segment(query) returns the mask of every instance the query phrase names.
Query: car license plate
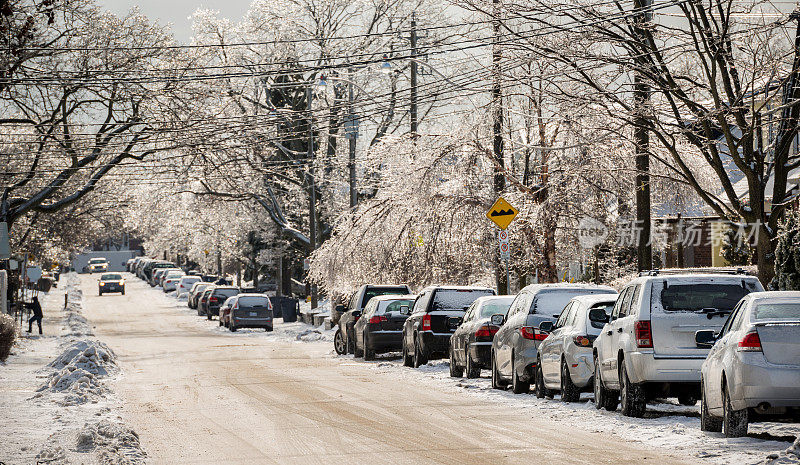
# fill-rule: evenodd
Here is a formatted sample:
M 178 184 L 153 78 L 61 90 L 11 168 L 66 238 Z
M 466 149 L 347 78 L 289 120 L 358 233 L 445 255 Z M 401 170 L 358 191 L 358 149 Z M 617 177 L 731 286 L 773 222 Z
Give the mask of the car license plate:
M 250 312 L 250 316 L 253 317 L 259 316 L 258 315 L 258 313 L 256 312 Z

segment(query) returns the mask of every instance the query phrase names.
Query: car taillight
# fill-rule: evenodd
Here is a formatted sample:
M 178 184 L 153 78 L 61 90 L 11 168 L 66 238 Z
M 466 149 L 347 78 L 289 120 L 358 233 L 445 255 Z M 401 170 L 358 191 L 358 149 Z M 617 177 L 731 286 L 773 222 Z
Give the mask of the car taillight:
M 431 329 L 431 316 L 428 314 L 424 314 L 422 320 L 422 330 L 425 331 L 430 331 Z
M 487 325 L 482 325 L 475 333 L 475 338 L 479 340 L 480 339 L 492 339 L 495 334 L 499 329 L 497 326 Z
M 653 344 L 651 328 L 651 322 L 648 320 L 635 321 L 635 335 L 637 347 L 642 348 L 652 348 Z
M 737 351 L 762 351 L 762 348 L 759 335 L 756 331 L 748 332 L 739 342 Z
M 209 297 L 209 302 L 216 303 L 220 300 L 219 299 L 215 297 L 211 297 L 210 299 Z
M 545 339 L 548 334 L 537 329 L 537 328 L 530 326 L 524 326 L 519 329 L 521 334 L 525 339 L 541 341 Z
M 380 316 L 372 316 L 368 321 L 368 323 L 373 324 L 378 324 L 382 322 L 388 321 L 387 317 L 382 315 Z
M 591 345 L 591 341 L 586 337 L 584 336 L 578 336 L 574 338 L 574 343 L 578 346 L 587 347 Z

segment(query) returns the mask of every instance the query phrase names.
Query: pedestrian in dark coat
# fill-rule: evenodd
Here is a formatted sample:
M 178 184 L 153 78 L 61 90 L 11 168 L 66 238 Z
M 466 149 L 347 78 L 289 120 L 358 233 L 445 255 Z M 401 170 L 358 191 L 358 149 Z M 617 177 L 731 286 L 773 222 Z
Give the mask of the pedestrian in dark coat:
M 32 332 L 32 325 L 35 321 L 38 325 L 40 335 L 43 334 L 42 329 L 42 325 L 43 313 L 42 308 L 39 302 L 38 297 L 34 296 L 32 303 L 26 305 L 33 311 L 33 316 L 28 320 L 29 326 L 28 333 Z

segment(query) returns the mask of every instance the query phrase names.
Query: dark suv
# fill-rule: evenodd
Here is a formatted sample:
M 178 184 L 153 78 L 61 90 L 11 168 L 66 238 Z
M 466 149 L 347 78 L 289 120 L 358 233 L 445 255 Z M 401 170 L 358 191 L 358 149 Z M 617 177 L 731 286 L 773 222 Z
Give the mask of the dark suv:
M 432 286 L 422 290 L 416 299 L 410 315 L 404 324 L 402 344 L 403 360 L 404 365 L 417 367 L 426 364 L 428 360 L 447 357 L 449 353 L 450 337 L 460 324 L 465 312 L 478 297 L 497 295 L 492 288 L 456 286 Z
M 231 286 L 216 286 L 210 294 L 207 300 L 203 303 L 204 307 L 204 313 L 209 321 L 214 316 L 218 316 L 220 307 L 228 298 L 239 294 L 240 292 L 239 288 Z

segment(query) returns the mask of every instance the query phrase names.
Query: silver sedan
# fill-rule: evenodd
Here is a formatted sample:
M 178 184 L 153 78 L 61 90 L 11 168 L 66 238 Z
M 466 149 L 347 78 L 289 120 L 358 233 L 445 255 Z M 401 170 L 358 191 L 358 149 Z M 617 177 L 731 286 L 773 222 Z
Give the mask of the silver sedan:
M 712 347 L 701 369 L 702 406 L 701 411 L 701 429 L 705 431 L 723 431 L 726 437 L 739 437 L 747 434 L 749 420 L 756 418 L 785 417 L 800 417 L 800 292 L 753 292 L 739 302 L 718 334 L 710 330 L 697 331 L 695 338 L 698 347 Z

